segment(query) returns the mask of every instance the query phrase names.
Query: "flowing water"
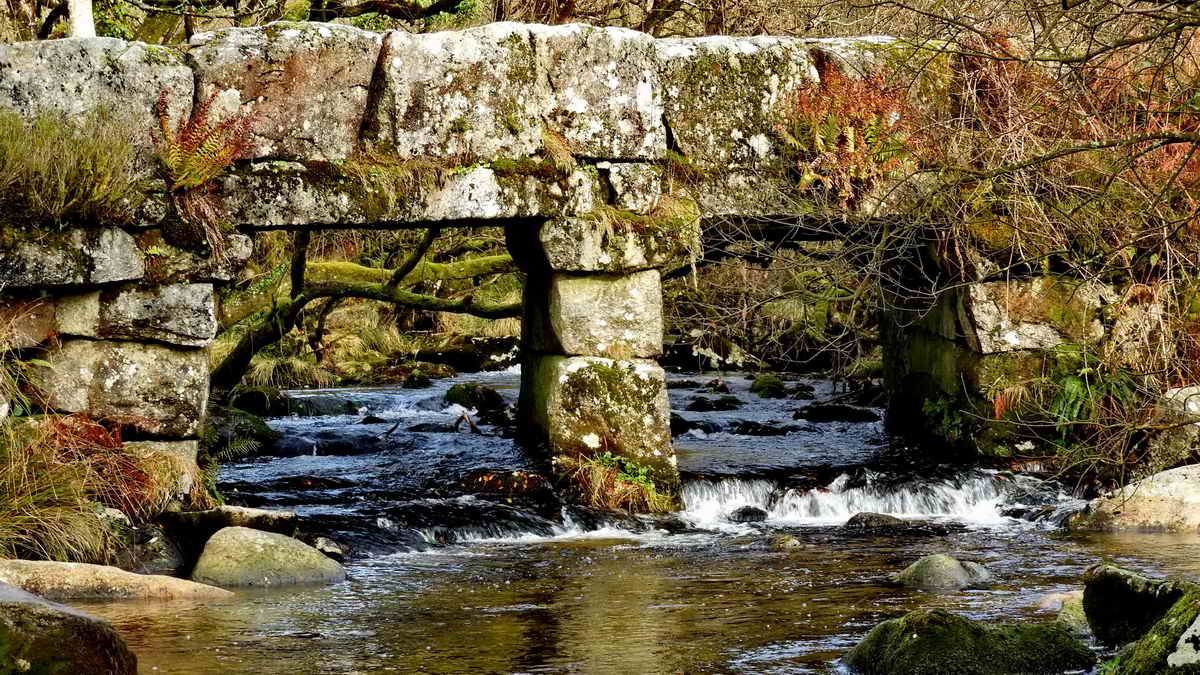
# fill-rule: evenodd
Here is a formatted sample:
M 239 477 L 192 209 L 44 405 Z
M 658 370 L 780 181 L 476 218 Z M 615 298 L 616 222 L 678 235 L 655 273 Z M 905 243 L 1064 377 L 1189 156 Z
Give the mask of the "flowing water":
M 893 451 L 878 423 L 796 422 L 791 415 L 804 401 L 760 399 L 748 393 L 749 380 L 732 376 L 725 380 L 745 405 L 734 412 L 681 413 L 681 420 L 702 425 L 675 438 L 685 483 L 682 512 L 661 518 L 621 518 L 563 505 L 537 478 L 538 465 L 491 427 L 480 436 L 451 430 L 462 409 L 444 406 L 442 396 L 454 379 L 419 391 L 387 388 L 295 393 L 331 415 L 272 420 L 284 437 L 264 456 L 224 468 L 221 486 L 235 503 L 296 509 L 309 529 L 352 547 L 348 581 L 336 586 L 245 592 L 224 603 L 109 603 L 84 606 L 114 622 L 138 654 L 142 673 L 287 675 L 375 673 L 836 673 L 837 658 L 880 621 L 919 607 L 940 607 L 986 620 L 1049 619 L 1053 613 L 1037 608 L 1040 597 L 1078 587 L 1081 571 L 1101 558 L 1153 573 L 1200 577 L 1200 537 L 1159 535 L 1063 536 L 1050 524 L 1077 503 L 1035 478 L 987 470 L 923 466 L 911 461 L 920 450 Z M 894 588 L 888 578 L 918 557 L 938 551 L 985 563 L 1000 580 L 991 588 L 939 595 Z M 888 536 L 854 534 L 839 526 L 860 510 L 888 513 L 914 520 L 913 528 Z M 487 382 L 515 401 L 518 374 L 502 373 L 458 378 Z M 750 504 L 768 515 L 759 523 L 732 523 L 729 513 Z M 695 395 L 694 385 L 671 389 L 672 407 L 681 412 Z M 800 543 L 785 552 L 772 551 L 768 540 L 786 533 Z M 1000 515 L 1031 510 L 1055 514 L 1036 523 Z M 812 381 L 818 401 L 835 396 L 828 382 Z

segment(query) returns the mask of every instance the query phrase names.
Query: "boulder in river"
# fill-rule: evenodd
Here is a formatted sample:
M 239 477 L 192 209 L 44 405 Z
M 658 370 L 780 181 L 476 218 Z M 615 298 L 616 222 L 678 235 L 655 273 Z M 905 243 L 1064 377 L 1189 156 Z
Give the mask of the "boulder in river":
M 720 426 L 714 423 L 701 420 L 689 420 L 676 413 L 671 413 L 670 418 L 670 424 L 672 436 L 679 436 L 688 432 L 694 429 L 707 434 L 720 431 Z
M 728 395 L 723 395 L 718 398 L 711 398 L 703 396 L 698 396 L 692 399 L 687 406 L 686 410 L 693 412 L 729 411 L 738 409 L 743 405 L 741 401 L 734 396 Z
M 787 388 L 780 377 L 772 375 L 764 375 L 755 378 L 750 387 L 750 391 L 764 398 L 785 398 L 788 394 Z
M 1200 672 L 1200 585 L 1179 581 L 1157 580 L 1110 565 L 1094 565 L 1085 572 L 1084 610 L 1097 639 L 1106 644 L 1117 645 L 1130 642 L 1105 669 L 1107 675 L 1193 675 Z
M 50 600 L 219 600 L 231 597 L 233 593 L 219 588 L 169 576 L 131 573 L 115 567 L 80 563 L 16 560 L 0 560 L 0 583 L 7 584 Z
M 873 410 L 842 404 L 823 403 L 825 404 L 811 404 L 796 411 L 793 416 L 794 419 L 802 419 L 819 423 L 829 422 L 860 423 L 876 422 L 881 419 L 880 415 Z
M 765 436 L 782 436 L 795 431 L 800 431 L 803 429 L 796 425 L 787 425 L 774 421 L 765 423 L 749 420 L 739 420 L 730 424 L 728 430 L 732 434 L 764 437 Z
M 1015 675 L 1053 674 L 1089 669 L 1095 662 L 1095 656 L 1067 628 L 1056 622 L 1033 624 L 989 624 L 978 622 L 938 609 L 913 611 L 903 617 L 882 622 L 843 658 L 843 662 L 862 675 L 938 675 L 949 673 L 960 675 Z
M 320 551 L 291 537 L 242 527 L 228 527 L 218 532 L 210 538 L 192 573 L 193 581 L 227 588 L 287 586 L 292 585 L 337 583 L 345 579 L 345 569 Z
M 869 512 L 864 512 L 853 515 L 844 525 L 845 529 L 858 530 L 886 530 L 903 529 L 909 526 L 909 522 L 891 515 Z
M 0 673 L 23 673 L 63 675 L 137 675 L 137 658 L 115 629 L 105 621 L 78 610 L 51 602 L 6 584 L 0 584 L 0 664 Z
M 1200 532 L 1200 465 L 1191 465 L 1164 471 L 1131 484 L 1113 494 L 1093 500 L 1084 511 L 1074 517 L 1071 524 L 1072 529 L 1111 531 L 1128 530 L 1182 532 Z
M 768 515 L 766 511 L 758 507 L 747 505 L 739 508 L 730 513 L 728 517 L 732 522 L 740 523 L 759 522 L 766 520 Z
M 296 533 L 298 521 L 295 511 L 273 510 L 236 506 L 223 505 L 209 510 L 184 512 L 167 512 L 160 515 L 160 520 L 177 543 L 188 562 L 195 561 L 210 537 L 217 532 L 228 527 L 244 527 L 291 536 Z
M 983 585 L 991 580 L 992 575 L 983 565 L 972 562 L 962 562 L 951 556 L 944 554 L 935 554 L 923 557 L 910 565 L 897 575 L 896 581 L 904 586 L 929 591 L 948 591 Z

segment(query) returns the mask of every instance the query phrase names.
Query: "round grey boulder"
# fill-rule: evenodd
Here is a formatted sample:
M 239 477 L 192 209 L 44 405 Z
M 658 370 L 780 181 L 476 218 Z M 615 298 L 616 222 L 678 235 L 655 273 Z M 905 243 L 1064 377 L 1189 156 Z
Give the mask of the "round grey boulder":
M 338 583 L 346 578 L 343 567 L 318 550 L 288 536 L 241 527 L 228 527 L 219 531 L 210 538 L 192 573 L 192 581 L 228 588 L 245 587 L 268 587 L 294 585 Z
M 983 585 L 991 580 L 992 575 L 984 566 L 973 562 L 962 562 L 946 554 L 934 554 L 922 558 L 910 565 L 897 576 L 896 581 L 906 587 L 930 591 L 948 591 Z
M 903 529 L 909 526 L 908 522 L 900 518 L 886 514 L 863 512 L 854 515 L 844 525 L 845 529 L 860 530 L 878 530 Z

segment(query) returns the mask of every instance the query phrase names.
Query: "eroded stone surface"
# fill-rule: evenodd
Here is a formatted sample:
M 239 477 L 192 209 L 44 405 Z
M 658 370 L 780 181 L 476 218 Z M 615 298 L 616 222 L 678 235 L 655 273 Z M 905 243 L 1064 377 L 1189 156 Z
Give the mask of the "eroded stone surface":
M 678 482 L 671 439 L 664 370 L 651 360 L 617 360 L 594 357 L 536 356 L 528 359 L 522 370 L 522 395 L 530 398 L 522 410 L 532 423 L 545 434 L 553 455 L 587 456 L 606 451 L 633 459 L 654 469 L 658 481 L 670 488 Z
M 8 299 L 0 298 L 0 325 L 5 327 L 4 334 L 0 338 L 0 351 L 22 349 L 38 345 L 49 339 L 55 333 L 55 304 L 52 300 L 42 299 Z
M 214 106 L 221 115 L 236 111 L 252 115 L 251 146 L 243 158 L 303 159 L 312 161 L 345 159 L 355 150 L 368 100 L 368 93 L 384 35 L 334 23 L 276 22 L 261 27 L 229 28 L 194 35 L 187 54 L 196 71 L 197 99 L 203 101 L 215 94 Z
M 78 610 L 43 599 L 7 584 L 0 584 L 0 641 L 5 647 L 0 654 L 0 670 L 13 673 L 53 673 L 57 675 L 137 675 L 137 659 L 123 639 L 108 622 Z
M 532 336 L 534 348 L 570 355 L 601 356 L 612 358 L 650 358 L 661 354 L 663 337 L 662 296 L 658 270 L 648 270 L 628 275 L 576 276 L 556 273 L 550 281 L 548 317 L 551 334 L 541 343 Z
M 199 348 L 208 345 L 216 335 L 217 326 L 212 284 L 173 284 L 154 286 L 128 286 L 64 298 L 58 302 L 56 327 L 60 335 L 152 341 Z
M 1200 465 L 1191 465 L 1165 471 L 1133 483 L 1109 495 L 1092 501 L 1087 510 L 1073 525 L 1081 529 L 1200 532 Z
M 227 588 L 285 586 L 289 585 L 337 583 L 345 579 L 345 572 L 341 565 L 310 546 L 288 536 L 241 527 L 228 527 L 219 531 L 209 539 L 191 577 L 194 581 Z
M 129 428 L 152 436 L 172 438 L 190 438 L 200 430 L 208 395 L 208 358 L 205 350 L 176 350 L 161 346 L 135 343 L 82 340 L 68 340 L 45 357 L 54 366 L 45 373 L 41 385 L 45 391 L 48 406 L 55 411 L 85 413 L 98 418 L 112 418 L 125 422 Z
M 77 119 L 96 108 L 110 115 L 127 115 L 135 132 L 132 138 L 140 170 L 149 176 L 157 169 L 152 134 L 156 133 L 158 121 L 152 111 L 160 93 L 166 92 L 169 116 L 173 124 L 190 111 L 193 91 L 193 75 L 179 50 L 110 38 L 69 38 L 0 45 L 0 107 L 13 108 L 28 119 L 43 113 L 62 113 L 69 119 Z
M 1116 293 L 1107 285 L 1091 282 L 1083 282 L 1051 277 L 1039 277 L 1026 280 L 973 284 L 968 288 L 967 309 L 972 319 L 980 351 L 986 354 L 1019 350 L 1045 349 L 1066 343 L 1093 343 L 1105 336 L 1099 313 L 1101 307 L 1116 300 Z
M 181 599 L 204 600 L 219 600 L 233 598 L 233 593 L 222 589 L 168 576 L 137 574 L 109 566 L 78 563 L 18 560 L 0 560 L 0 583 L 8 584 L 50 600 L 176 600 Z
M 145 271 L 144 256 L 131 235 L 117 228 L 99 228 L 95 229 L 73 229 L 60 233 L 49 233 L 39 237 L 20 240 L 7 249 L 0 247 L 0 288 L 37 290 L 57 286 L 92 285 L 140 279 Z

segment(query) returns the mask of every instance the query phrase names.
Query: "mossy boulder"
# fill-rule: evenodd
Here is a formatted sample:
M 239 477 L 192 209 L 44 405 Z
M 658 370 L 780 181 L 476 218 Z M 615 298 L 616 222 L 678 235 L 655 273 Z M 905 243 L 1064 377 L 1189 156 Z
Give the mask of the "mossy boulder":
M 984 624 L 938 609 L 913 611 L 901 618 L 885 621 L 877 626 L 843 658 L 843 662 L 862 675 L 943 675 L 949 673 L 960 675 L 1022 675 L 1051 674 L 1088 669 L 1095 663 L 1095 655 L 1065 627 L 1055 622 L 1034 624 Z
M 764 375 L 755 378 L 750 387 L 751 392 L 763 398 L 786 398 L 789 393 L 786 386 L 780 377 L 772 375 Z
M 973 562 L 962 562 L 951 556 L 944 554 L 935 554 L 923 557 L 910 565 L 897 575 L 896 581 L 903 586 L 930 591 L 948 591 L 983 585 L 991 580 L 992 575 L 984 566 Z
M 342 566 L 311 546 L 287 536 L 241 527 L 228 527 L 219 531 L 209 539 L 191 577 L 193 581 L 226 588 L 326 584 L 336 583 L 344 580 L 346 575 Z
M 544 356 L 535 358 L 523 368 L 520 410 L 525 429 L 538 441 L 547 443 L 552 457 L 586 458 L 606 451 L 650 469 L 651 477 L 660 494 L 676 494 L 679 481 L 671 439 L 671 427 L 664 371 L 650 360 L 616 360 L 597 357 Z
M 0 673 L 23 673 L 31 675 L 137 675 L 137 658 L 116 630 L 107 622 L 75 609 L 50 602 L 6 584 L 0 585 Z
M 1130 642 L 1105 668 L 1106 675 L 1195 675 L 1200 672 L 1200 585 L 1179 581 L 1149 579 L 1139 574 L 1110 565 L 1095 565 L 1085 573 L 1084 609 L 1097 638 L 1109 645 Z
M 506 410 L 507 402 L 501 394 L 493 388 L 479 383 L 458 383 L 451 386 L 445 395 L 445 401 L 449 404 L 456 404 L 468 409 L 476 410 L 480 415 Z
M 1118 646 L 1137 640 L 1147 633 L 1186 593 L 1196 591 L 1195 585 L 1162 579 L 1153 579 L 1132 571 L 1106 564 L 1097 564 L 1088 568 L 1084 575 L 1085 586 L 1083 605 L 1088 621 L 1098 640 L 1104 644 Z

